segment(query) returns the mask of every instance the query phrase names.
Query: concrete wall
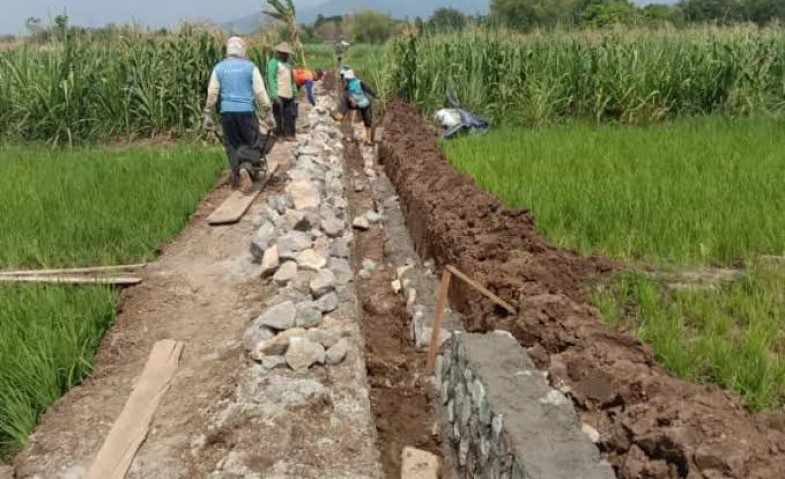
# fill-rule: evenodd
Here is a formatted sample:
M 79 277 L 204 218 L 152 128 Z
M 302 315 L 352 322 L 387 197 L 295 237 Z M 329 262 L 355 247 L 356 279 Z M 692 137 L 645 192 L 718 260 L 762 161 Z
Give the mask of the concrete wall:
M 569 398 L 550 387 L 544 374 L 536 369 L 523 348 L 507 333 L 494 332 L 486 334 L 456 333 L 445 345 L 439 358 L 435 373 L 444 409 L 445 440 L 451 442 L 459 462 L 461 477 L 476 479 L 611 479 L 616 476 L 609 464 L 601 460 L 598 450 L 592 442 L 592 431 L 581 424 Z

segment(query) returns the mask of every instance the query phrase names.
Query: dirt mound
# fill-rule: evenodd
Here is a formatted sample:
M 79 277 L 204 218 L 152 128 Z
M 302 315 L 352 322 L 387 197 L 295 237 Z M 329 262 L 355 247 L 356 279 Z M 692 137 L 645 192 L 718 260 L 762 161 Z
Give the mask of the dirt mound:
M 614 269 L 608 260 L 588 258 L 552 247 L 536 230 L 532 213 L 506 209 L 499 201 L 449 165 L 437 146 L 436 136 L 416 109 L 399 100 L 388 105 L 381 157 L 405 207 L 409 227 L 421 255 L 433 257 L 441 266 L 449 262 L 477 279 L 520 310 L 518 317 L 505 317 L 475 292 L 459 286 L 452 291 L 452 301 L 465 316 L 468 330 L 507 329 L 531 352 L 539 366 L 550 371 L 553 385 L 570 392 L 584 420 L 602 434 L 598 446 L 622 479 L 706 478 L 771 479 L 782 478 L 785 465 L 785 418 L 781 415 L 751 415 L 738 397 L 716 387 L 694 385 L 674 378 L 656 364 L 651 350 L 632 337 L 607 329 L 599 312 L 591 306 L 585 286 L 588 279 Z

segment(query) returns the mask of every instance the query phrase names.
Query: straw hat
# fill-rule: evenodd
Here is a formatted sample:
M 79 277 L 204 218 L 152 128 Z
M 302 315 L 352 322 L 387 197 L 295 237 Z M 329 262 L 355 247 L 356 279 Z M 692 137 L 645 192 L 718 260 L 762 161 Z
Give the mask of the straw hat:
M 292 53 L 293 55 L 293 49 L 288 43 L 284 42 L 282 43 L 281 43 L 275 47 L 275 52 L 287 54 L 291 55 Z

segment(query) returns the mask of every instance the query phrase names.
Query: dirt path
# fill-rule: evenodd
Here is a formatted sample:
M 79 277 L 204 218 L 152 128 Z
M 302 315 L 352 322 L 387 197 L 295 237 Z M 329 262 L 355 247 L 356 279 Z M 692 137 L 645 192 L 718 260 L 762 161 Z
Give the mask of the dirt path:
M 259 280 L 259 266 L 252 263 L 249 247 L 267 198 L 284 191 L 281 183 L 269 185 L 240 223 L 229 227 L 209 228 L 204 220 L 230 192 L 224 185 L 209 195 L 185 229 L 146 270 L 144 284 L 125 292 L 117 324 L 105 338 L 98 354 L 96 373 L 83 385 L 71 391 L 43 417 L 27 448 L 14 459 L 15 478 L 58 479 L 81 479 L 124 404 L 155 340 L 173 338 L 186 342 L 180 368 L 157 412 L 151 430 L 127 477 L 138 479 L 177 478 L 258 479 L 262 477 L 341 478 L 366 477 L 376 466 L 375 438 L 371 427 L 367 391 L 363 389 L 365 366 L 361 354 L 334 369 L 316 368 L 298 373 L 287 370 L 266 371 L 246 357 L 241 339 L 248 325 L 265 309 L 264 300 L 273 294 L 271 282 Z M 291 156 L 291 145 L 279 144 L 270 156 L 286 166 Z M 346 319 L 347 328 L 352 328 L 352 318 Z

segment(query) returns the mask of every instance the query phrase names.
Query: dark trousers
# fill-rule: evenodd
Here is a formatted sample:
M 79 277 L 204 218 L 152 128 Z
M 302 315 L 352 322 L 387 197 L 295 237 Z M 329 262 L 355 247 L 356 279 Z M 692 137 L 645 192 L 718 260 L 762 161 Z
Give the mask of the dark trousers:
M 351 110 L 358 110 L 361 114 L 363 121 L 365 127 L 369 128 L 373 126 L 373 121 L 371 105 L 365 108 L 358 108 L 350 106 L 348 100 L 345 96 L 341 102 L 339 106 L 339 110 L 343 116 L 344 115 Z
M 262 166 L 261 156 L 262 140 L 258 120 L 255 114 L 251 112 L 245 113 L 229 113 L 223 113 L 221 119 L 224 145 L 231 169 L 231 181 L 233 186 L 238 185 L 240 168 L 245 164 L 251 165 L 250 172 L 254 177 L 258 177 L 258 173 Z
M 273 113 L 276 124 L 276 128 L 275 132 L 277 137 L 282 138 L 294 138 L 296 135 L 295 121 L 296 123 L 296 103 L 294 99 L 290 99 L 278 98 L 279 102 L 273 106 Z

